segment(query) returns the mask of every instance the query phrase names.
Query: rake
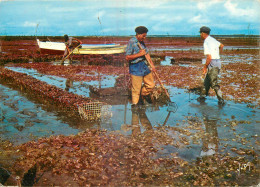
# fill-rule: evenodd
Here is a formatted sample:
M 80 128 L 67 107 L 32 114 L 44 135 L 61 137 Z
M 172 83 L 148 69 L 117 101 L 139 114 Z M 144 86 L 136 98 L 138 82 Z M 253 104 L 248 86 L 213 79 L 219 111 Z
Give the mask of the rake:
M 64 61 L 72 54 L 75 49 L 79 49 L 77 48 L 81 46 L 81 44 L 77 46 L 72 50 L 70 51 L 68 55 L 62 58 L 62 61 Z
M 177 108 L 177 104 L 174 102 L 172 102 L 169 94 L 167 90 L 164 86 L 155 68 L 152 68 L 152 71 L 159 82 L 164 91 L 167 96 L 169 100 L 169 106 L 167 110 L 170 112 L 176 112 Z M 154 67 L 154 64 L 151 59 L 149 54 L 148 53 L 145 55 L 146 61 L 147 59 L 148 64 L 150 67 Z M 138 41 L 138 45 L 140 49 L 143 49 L 140 43 Z

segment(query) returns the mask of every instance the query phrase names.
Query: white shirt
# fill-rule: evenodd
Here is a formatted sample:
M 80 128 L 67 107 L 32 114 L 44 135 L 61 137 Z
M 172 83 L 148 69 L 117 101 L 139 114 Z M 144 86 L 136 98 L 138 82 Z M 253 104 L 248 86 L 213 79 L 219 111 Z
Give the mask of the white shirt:
M 70 46 L 71 46 L 73 41 L 73 37 L 69 37 L 68 44 Z
M 204 55 L 211 55 L 211 58 L 214 59 L 220 59 L 219 50 L 220 45 L 221 43 L 214 38 L 209 35 L 204 41 L 203 48 L 204 46 Z

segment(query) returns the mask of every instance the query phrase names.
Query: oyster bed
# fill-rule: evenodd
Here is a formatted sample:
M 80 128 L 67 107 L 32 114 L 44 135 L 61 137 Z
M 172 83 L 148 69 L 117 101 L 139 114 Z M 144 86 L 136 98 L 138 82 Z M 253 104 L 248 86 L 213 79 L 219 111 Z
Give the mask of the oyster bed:
M 5 67 L 0 68 L 1 98 L 1 134 L 5 135 L 1 140 L 1 167 L 12 173 L 4 185 L 16 185 L 15 177 L 19 176 L 23 185 L 47 186 L 54 185 L 66 186 L 101 185 L 123 186 L 152 185 L 194 186 L 213 185 L 218 186 L 257 185 L 259 180 L 259 166 L 258 162 L 259 148 L 259 103 L 258 72 L 259 52 L 256 39 L 234 39 L 220 38 L 225 46 L 232 45 L 222 55 L 223 64 L 220 80 L 220 85 L 227 103 L 224 107 L 218 107 L 216 98 L 212 91 L 204 106 L 196 101 L 196 89 L 200 84 L 202 49 L 202 42 L 197 38 L 148 38 L 147 43 L 159 74 L 170 93 L 172 101 L 176 102 L 178 109 L 175 113 L 169 113 L 165 105 L 141 108 L 137 116 L 131 112 L 128 96 L 122 97 L 108 97 L 92 96 L 88 88 L 91 84 L 96 87 L 109 88 L 115 86 L 122 87 L 129 84 L 128 68 L 124 66 L 124 55 L 75 57 L 78 62 L 70 66 L 60 66 L 54 62 L 61 58 L 57 56 L 45 56 L 37 52 L 36 47 L 31 40 L 9 41 L 2 42 L 2 55 L 0 61 Z M 81 103 L 89 102 L 93 100 L 101 100 L 111 104 L 113 116 L 110 120 L 93 123 L 87 123 L 81 120 L 78 114 L 78 107 Z M 29 138 L 29 130 L 46 127 L 52 124 L 56 127 L 32 132 Z M 129 38 L 109 38 L 124 45 Z M 64 82 L 69 79 L 73 82 L 68 91 L 64 90 L 65 86 Z M 100 43 L 100 38 L 87 38 L 93 43 Z M 18 141 L 13 141 L 18 135 L 27 137 Z M 137 123 L 132 122 L 137 119 L 141 121 Z M 24 48 L 28 50 L 17 50 Z

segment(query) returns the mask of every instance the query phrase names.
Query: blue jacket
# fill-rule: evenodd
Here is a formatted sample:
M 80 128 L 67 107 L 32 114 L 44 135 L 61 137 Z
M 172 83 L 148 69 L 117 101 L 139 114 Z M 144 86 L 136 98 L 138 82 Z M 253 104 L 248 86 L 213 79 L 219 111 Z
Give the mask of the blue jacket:
M 146 61 L 145 56 L 143 56 L 129 61 L 129 73 L 136 76 L 143 76 L 147 75 L 151 72 L 148 66 Z M 130 55 L 139 53 L 140 49 L 138 45 L 138 41 L 135 36 L 129 40 L 126 50 L 126 55 Z M 147 50 L 145 45 L 144 42 L 140 42 L 141 45 L 143 49 Z

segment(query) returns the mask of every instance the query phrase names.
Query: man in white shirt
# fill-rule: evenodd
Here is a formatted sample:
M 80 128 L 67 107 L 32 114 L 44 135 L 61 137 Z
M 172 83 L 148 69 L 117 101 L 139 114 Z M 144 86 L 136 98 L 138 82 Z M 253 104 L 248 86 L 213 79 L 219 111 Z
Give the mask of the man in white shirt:
M 210 36 L 210 33 L 211 29 L 205 26 L 204 26 L 200 28 L 200 35 L 204 42 L 203 46 L 204 50 L 204 55 L 206 55 L 206 62 L 203 69 L 202 77 L 206 77 L 204 79 L 204 88 L 201 92 L 200 96 L 197 101 L 205 101 L 205 98 L 208 94 L 210 87 L 214 90 L 216 94 L 218 99 L 218 103 L 223 106 L 225 103 L 222 96 L 222 93 L 218 84 L 218 75 L 220 71 L 221 67 L 221 64 L 220 57 L 219 53 L 222 52 L 224 45 L 218 41 L 214 38 Z

